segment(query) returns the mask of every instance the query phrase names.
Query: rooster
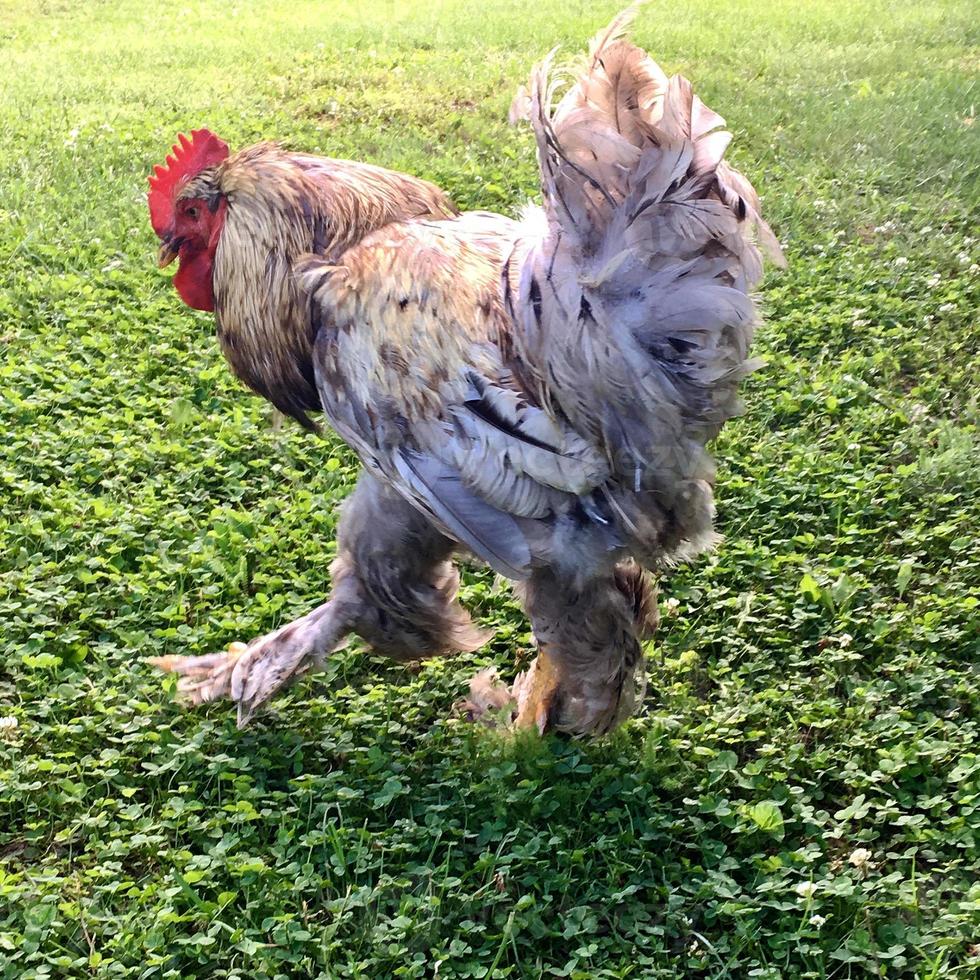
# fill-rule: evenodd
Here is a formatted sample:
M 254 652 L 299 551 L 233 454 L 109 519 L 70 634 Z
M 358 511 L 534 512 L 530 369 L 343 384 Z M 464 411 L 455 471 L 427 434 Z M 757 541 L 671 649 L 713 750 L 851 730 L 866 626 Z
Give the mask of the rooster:
M 314 669 L 353 632 L 382 654 L 407 661 L 479 647 L 486 639 L 457 601 L 454 553 L 469 552 L 517 584 L 535 636 L 537 657 L 509 688 L 485 672 L 472 683 L 468 714 L 508 717 L 516 726 L 584 735 L 609 732 L 633 712 L 642 684 L 642 641 L 655 625 L 656 595 L 649 574 L 712 546 L 714 467 L 706 447 L 738 409 L 737 384 L 754 366 L 748 354 L 756 313 L 750 291 L 761 275 L 760 248 L 782 260 L 751 185 L 722 159 L 731 136 L 680 75 L 669 77 L 625 36 L 633 11 L 626 11 L 595 37 L 563 95 L 549 56 L 515 98 L 512 116 L 529 120 L 537 143 L 544 206 L 527 208 L 520 221 L 487 212 L 459 213 L 432 184 L 367 165 L 290 153 L 268 142 L 234 153 L 207 129 L 185 136 L 150 180 L 149 206 L 163 265 L 179 257 L 175 286 L 186 304 L 215 313 L 219 343 L 233 371 L 250 387 L 310 429 L 319 410 L 364 464 L 362 474 L 340 517 L 330 599 L 314 611 L 266 636 L 210 656 L 158 658 L 157 665 L 180 675 L 178 689 L 195 704 L 227 696 L 237 703 L 239 726 L 292 678 Z

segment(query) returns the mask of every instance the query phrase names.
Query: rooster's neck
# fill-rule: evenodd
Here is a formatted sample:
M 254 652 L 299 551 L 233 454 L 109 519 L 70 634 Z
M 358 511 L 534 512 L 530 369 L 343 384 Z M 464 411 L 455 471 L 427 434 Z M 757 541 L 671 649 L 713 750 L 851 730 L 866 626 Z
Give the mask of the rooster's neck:
M 220 345 L 234 372 L 244 383 L 308 428 L 315 427 L 306 414 L 322 410 L 313 372 L 314 331 L 308 301 L 293 272 L 293 263 L 304 254 L 315 253 L 332 261 L 365 236 L 390 223 L 408 219 L 448 217 L 456 212 L 452 204 L 437 187 L 421 180 L 365 164 L 290 153 L 270 144 L 259 144 L 239 152 L 221 168 L 220 191 L 229 204 L 215 258 L 213 284 Z
M 272 209 L 256 210 L 231 207 L 216 253 L 214 271 L 215 311 L 219 344 L 233 371 L 247 386 L 307 428 L 316 428 L 307 415 L 321 410 L 314 379 L 312 353 L 314 336 L 307 301 L 300 291 L 292 273 L 292 263 L 314 246 L 306 222 L 284 221 L 282 214 Z

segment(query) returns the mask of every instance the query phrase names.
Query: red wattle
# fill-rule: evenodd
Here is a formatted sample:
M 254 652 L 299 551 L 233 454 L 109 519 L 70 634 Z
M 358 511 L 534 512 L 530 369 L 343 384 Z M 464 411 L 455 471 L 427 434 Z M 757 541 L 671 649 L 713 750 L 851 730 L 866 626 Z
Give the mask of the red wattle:
M 214 310 L 214 296 L 212 278 L 212 257 L 206 250 L 182 255 L 179 260 L 180 266 L 172 281 L 182 299 L 191 308 L 210 312 Z
M 213 259 L 223 227 L 227 208 L 227 200 L 222 198 L 214 217 L 208 244 L 206 249 L 198 249 L 191 251 L 186 244 L 180 251 L 178 271 L 174 277 L 174 285 L 184 302 L 192 308 L 213 313 L 215 302 L 213 284 Z

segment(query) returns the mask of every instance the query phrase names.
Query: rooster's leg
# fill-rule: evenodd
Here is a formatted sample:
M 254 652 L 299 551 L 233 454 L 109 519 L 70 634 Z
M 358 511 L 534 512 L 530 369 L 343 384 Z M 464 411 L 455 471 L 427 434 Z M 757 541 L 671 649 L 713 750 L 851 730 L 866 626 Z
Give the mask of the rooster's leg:
M 179 675 L 178 694 L 187 702 L 196 705 L 227 697 L 238 704 L 238 727 L 246 727 L 257 709 L 290 681 L 303 674 L 321 667 L 328 655 L 337 648 L 350 631 L 360 605 L 360 596 L 345 582 L 340 585 L 330 600 L 299 619 L 248 644 L 233 644 L 227 652 L 197 657 L 164 657 L 150 659 L 157 667 Z
M 639 639 L 654 626 L 653 591 L 644 573 L 633 565 L 622 565 L 583 584 L 563 579 L 551 569 L 536 570 L 524 588 L 525 602 L 540 652 L 530 668 L 516 678 L 513 688 L 517 709 L 515 726 L 543 732 L 550 728 L 578 735 L 599 735 L 614 729 L 632 713 L 642 681 L 642 654 Z
M 238 726 L 247 725 L 257 709 L 294 678 L 318 668 L 349 632 L 357 633 L 379 653 L 401 660 L 419 659 L 480 646 L 486 639 L 455 600 L 458 575 L 450 560 L 454 545 L 418 511 L 366 473 L 345 505 L 338 529 L 338 556 L 331 569 L 334 589 L 330 600 L 301 618 L 247 645 L 235 644 L 226 652 L 199 657 L 164 657 L 151 660 L 159 668 L 179 674 L 178 692 L 193 705 L 228 697 L 238 703 Z

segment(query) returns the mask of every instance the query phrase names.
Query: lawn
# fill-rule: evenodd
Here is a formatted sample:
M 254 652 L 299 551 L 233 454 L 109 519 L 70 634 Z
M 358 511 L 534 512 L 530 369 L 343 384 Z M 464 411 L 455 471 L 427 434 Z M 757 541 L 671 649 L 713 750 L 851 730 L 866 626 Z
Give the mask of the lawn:
M 755 181 L 791 264 L 766 279 L 758 351 L 768 363 L 747 385 L 747 412 L 718 441 L 720 549 L 662 581 L 663 628 L 648 650 L 649 692 L 641 713 L 608 741 L 514 740 L 471 728 L 449 711 L 475 669 L 494 662 L 508 675 L 530 655 L 527 627 L 505 584 L 477 567 L 464 573 L 464 600 L 497 635 L 479 654 L 407 668 L 369 657 L 354 644 L 240 733 L 230 705 L 184 713 L 145 656 L 209 651 L 266 631 L 323 601 L 338 504 L 353 486 L 357 464 L 342 444 L 271 424 L 268 406 L 241 390 L 219 357 L 211 317 L 187 310 L 154 264 L 156 245 L 145 214 L 145 177 L 179 131 L 207 124 L 235 147 L 263 138 L 412 171 L 442 184 L 461 205 L 514 212 L 538 187 L 530 135 L 504 122 L 514 86 L 555 42 L 572 52 L 617 9 L 608 2 L 426 3 L 0 0 L 0 714 L 16 720 L 0 730 L 0 977 L 484 977 L 671 978 L 976 977 L 980 968 L 980 377 L 976 6 L 969 2 L 656 2 L 642 12 L 635 35 L 670 71 L 684 71 L 736 133 L 733 158 Z

